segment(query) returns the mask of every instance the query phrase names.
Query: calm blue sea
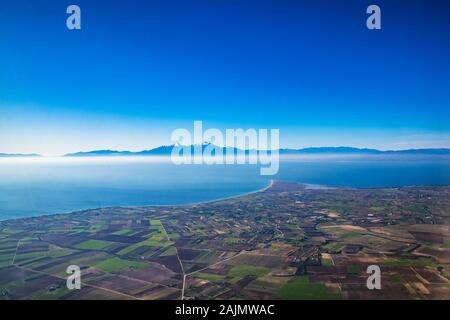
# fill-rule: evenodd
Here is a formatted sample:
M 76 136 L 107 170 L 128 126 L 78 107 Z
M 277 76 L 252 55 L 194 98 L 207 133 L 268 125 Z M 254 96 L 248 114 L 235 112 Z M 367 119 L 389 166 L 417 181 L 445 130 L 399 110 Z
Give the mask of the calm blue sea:
M 311 184 L 358 187 L 386 187 L 412 185 L 439 185 L 450 184 L 450 158 L 430 157 L 371 156 L 367 157 L 300 157 L 281 160 L 279 174 L 273 177 L 260 176 L 258 166 L 252 165 L 173 165 L 169 161 L 160 159 L 138 158 L 30 159 L 0 159 L 0 220 L 47 214 L 69 212 L 83 209 L 110 206 L 126 206 L 184 204 L 219 199 L 257 190 L 267 186 L 271 178 L 283 181 L 293 181 Z

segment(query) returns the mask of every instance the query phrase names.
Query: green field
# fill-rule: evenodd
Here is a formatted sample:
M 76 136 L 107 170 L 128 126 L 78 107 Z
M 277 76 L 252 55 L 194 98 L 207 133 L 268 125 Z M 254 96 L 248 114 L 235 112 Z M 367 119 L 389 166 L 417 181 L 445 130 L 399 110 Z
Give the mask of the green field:
M 348 273 L 355 274 L 359 274 L 362 270 L 361 266 L 357 265 L 349 265 L 347 268 Z
M 49 288 L 45 288 L 42 290 L 33 295 L 32 299 L 35 300 L 56 300 L 62 297 L 70 292 L 70 291 L 67 287 L 63 286 L 59 287 L 53 287 L 53 286 Z
M 151 226 L 160 226 L 162 225 L 160 220 L 152 219 L 150 221 Z
M 100 240 L 96 240 L 92 239 L 80 243 L 75 246 L 75 248 L 87 250 L 103 250 L 107 248 L 112 245 L 116 244 L 116 243 L 108 241 Z
M 228 244 L 237 244 L 242 242 L 243 240 L 237 237 L 228 237 L 225 239 L 225 243 Z
M 111 234 L 116 235 L 125 235 L 129 234 L 133 232 L 133 230 L 129 229 L 122 229 L 117 231 L 116 231 Z
M 334 243 L 329 243 L 325 245 L 322 246 L 324 249 L 331 253 L 335 253 L 340 251 L 345 246 L 341 243 L 333 242 Z
M 162 256 L 175 255 L 177 252 L 176 248 L 174 247 L 170 247 L 162 253 L 159 255 Z
M 339 293 L 335 293 L 329 292 L 323 284 L 319 283 L 310 283 L 308 276 L 295 277 L 294 281 L 290 282 L 286 284 L 277 291 L 276 297 L 280 299 L 291 300 L 336 300 L 341 298 L 341 295 Z
M 246 276 L 250 276 L 250 275 L 258 277 L 262 276 L 270 272 L 270 269 L 265 267 L 246 265 L 237 265 L 239 266 L 235 266 L 229 271 L 228 275 L 235 278 L 242 278 Z

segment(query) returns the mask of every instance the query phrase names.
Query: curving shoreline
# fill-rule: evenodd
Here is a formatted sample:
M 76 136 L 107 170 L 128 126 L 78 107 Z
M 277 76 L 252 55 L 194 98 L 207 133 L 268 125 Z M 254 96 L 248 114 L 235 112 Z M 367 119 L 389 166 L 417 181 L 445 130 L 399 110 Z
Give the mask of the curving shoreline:
M 275 180 L 271 179 L 268 185 L 262 188 L 256 190 L 227 197 L 220 198 L 216 199 L 197 202 L 180 204 L 167 204 L 159 205 L 155 204 L 145 205 L 134 205 L 112 206 L 103 206 L 90 208 L 71 211 L 55 213 L 38 215 L 34 216 L 21 217 L 5 219 L 4 220 L 0 219 L 0 224 L 5 222 L 19 220 L 34 219 L 42 217 L 48 217 L 62 215 L 72 214 L 86 211 L 102 209 L 113 208 L 134 208 L 157 207 L 182 207 L 195 206 L 229 200 L 254 194 L 258 193 L 263 192 L 271 188 L 274 184 Z
M 271 179 L 268 185 L 260 189 L 233 196 L 212 200 L 203 201 L 195 203 L 178 205 L 161 205 L 164 206 L 172 206 L 170 207 L 177 206 L 189 206 L 206 204 L 229 200 L 241 197 L 258 193 L 263 192 L 273 187 L 275 180 Z M 148 206 L 143 206 L 146 207 Z

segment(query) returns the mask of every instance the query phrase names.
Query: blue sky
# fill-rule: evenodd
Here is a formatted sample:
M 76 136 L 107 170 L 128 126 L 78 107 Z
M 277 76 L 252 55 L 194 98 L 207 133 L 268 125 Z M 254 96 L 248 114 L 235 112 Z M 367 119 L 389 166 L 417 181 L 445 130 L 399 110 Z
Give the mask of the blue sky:
M 90 1 L 18 0 L 0 2 L 0 152 L 35 152 L 52 155 L 82 150 L 101 149 L 140 150 L 170 143 L 170 131 L 180 127 L 191 128 L 194 120 L 203 120 L 205 127 L 232 128 L 279 128 L 282 147 L 331 146 L 343 145 L 384 149 L 432 147 L 450 147 L 450 26 L 448 22 L 449 1 L 365 1 L 211 0 L 207 1 L 169 0 Z M 79 4 L 82 12 L 82 31 L 70 31 L 65 27 L 66 9 L 69 4 Z M 367 5 L 377 3 L 382 9 L 382 30 L 370 31 L 365 26 Z

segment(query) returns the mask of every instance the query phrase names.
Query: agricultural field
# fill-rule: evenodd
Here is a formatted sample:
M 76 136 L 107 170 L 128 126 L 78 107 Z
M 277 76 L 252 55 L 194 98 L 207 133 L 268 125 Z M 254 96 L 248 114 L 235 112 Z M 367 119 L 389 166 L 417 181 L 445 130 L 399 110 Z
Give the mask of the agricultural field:
M 86 210 L 73 213 L 4 221 L 0 223 L 0 299 L 221 299 L 450 299 L 450 187 L 409 187 L 386 189 L 314 188 L 303 184 L 276 182 L 269 188 L 260 192 L 225 200 L 195 205 L 127 208 L 119 207 Z M 79 266 L 82 272 L 81 290 L 70 290 L 66 287 L 67 269 L 70 265 Z M 366 268 L 371 265 L 378 265 L 381 270 L 381 290 L 368 290 Z

